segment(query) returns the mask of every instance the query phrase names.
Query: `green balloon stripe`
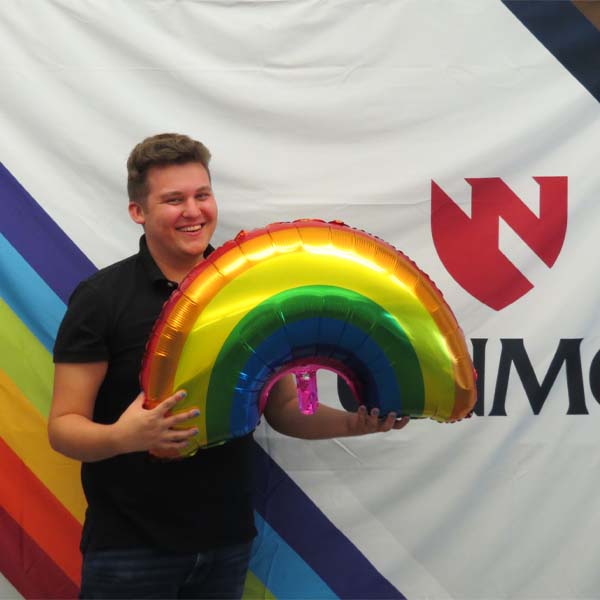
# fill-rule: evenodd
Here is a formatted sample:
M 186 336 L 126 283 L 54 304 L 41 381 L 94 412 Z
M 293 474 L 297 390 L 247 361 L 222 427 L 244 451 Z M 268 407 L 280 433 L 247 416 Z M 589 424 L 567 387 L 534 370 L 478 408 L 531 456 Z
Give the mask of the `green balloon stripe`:
M 420 415 L 424 408 L 424 385 L 418 358 L 409 340 L 397 320 L 382 307 L 368 298 L 353 291 L 333 286 L 304 286 L 277 294 L 258 305 L 247 314 L 233 330 L 220 351 L 211 374 L 206 403 L 206 421 L 208 441 L 229 434 L 233 398 L 240 376 L 246 364 L 261 342 L 289 323 L 316 316 L 348 323 L 364 332 L 380 349 L 387 357 L 394 356 L 398 359 L 390 361 L 402 398 L 402 413 Z M 190 382 L 183 385 L 189 389 L 194 383 Z M 265 382 L 257 382 L 257 387 L 261 387 Z

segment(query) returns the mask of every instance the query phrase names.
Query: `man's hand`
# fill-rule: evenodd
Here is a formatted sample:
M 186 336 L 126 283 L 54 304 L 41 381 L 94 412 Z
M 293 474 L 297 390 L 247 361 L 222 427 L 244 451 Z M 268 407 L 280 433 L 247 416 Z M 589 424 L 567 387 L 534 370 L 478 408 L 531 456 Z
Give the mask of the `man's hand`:
M 390 412 L 385 419 L 379 419 L 379 408 L 373 408 L 369 414 L 365 406 L 361 405 L 356 413 L 348 413 L 348 420 L 349 435 L 361 435 L 380 432 L 386 432 L 392 429 L 400 430 L 408 424 L 410 417 L 406 416 L 398 419 L 396 413 Z
M 264 414 L 269 424 L 277 431 L 284 434 L 304 439 L 322 439 L 362 435 L 370 433 L 383 432 L 393 429 L 401 429 L 406 426 L 409 421 L 409 417 L 403 417 L 398 420 L 395 413 L 390 413 L 385 420 L 379 420 L 379 409 L 373 409 L 369 415 L 364 406 L 360 407 L 357 413 L 350 413 L 343 410 L 320 404 L 313 415 L 301 414 L 298 407 L 298 401 L 294 379 L 290 376 L 285 376 L 275 383 L 268 399 Z
M 175 428 L 200 414 L 196 408 L 175 414 L 169 414 L 186 395 L 185 391 L 179 391 L 151 409 L 144 408 L 144 392 L 140 393 L 123 413 L 114 426 L 120 453 L 151 450 L 159 455 L 178 455 L 179 451 L 184 449 L 192 437 L 198 433 L 197 427 L 181 428 Z
M 102 424 L 92 421 L 96 396 L 108 369 L 107 362 L 91 363 L 58 363 L 55 368 L 53 400 L 48 422 L 49 441 L 53 449 L 73 459 L 85 462 L 92 462 L 109 458 L 126 452 L 141 451 L 157 448 L 166 448 L 173 452 L 184 447 L 196 432 L 195 427 L 176 431 L 174 427 L 197 415 L 194 408 L 178 414 L 166 416 L 182 398 L 181 392 L 175 394 L 153 409 L 148 410 L 143 407 L 144 399 L 143 394 L 138 395 L 114 424 Z

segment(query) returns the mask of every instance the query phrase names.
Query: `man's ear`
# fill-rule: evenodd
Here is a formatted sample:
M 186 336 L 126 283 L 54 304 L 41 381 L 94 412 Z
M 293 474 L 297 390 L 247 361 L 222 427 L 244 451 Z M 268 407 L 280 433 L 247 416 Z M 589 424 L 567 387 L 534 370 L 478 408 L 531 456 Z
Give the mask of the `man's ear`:
M 144 211 L 140 203 L 134 202 L 129 202 L 128 208 L 129 214 L 131 218 L 135 223 L 143 225 L 145 222 L 145 216 Z

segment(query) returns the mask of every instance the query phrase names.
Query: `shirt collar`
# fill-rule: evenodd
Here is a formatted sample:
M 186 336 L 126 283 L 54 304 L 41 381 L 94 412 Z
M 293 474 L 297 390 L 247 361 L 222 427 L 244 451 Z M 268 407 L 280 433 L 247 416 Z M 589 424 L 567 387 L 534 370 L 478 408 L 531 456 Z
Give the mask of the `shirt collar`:
M 145 234 L 140 237 L 139 244 L 139 256 L 142 264 L 151 281 L 155 284 L 159 281 L 162 286 L 166 283 L 169 287 L 177 287 L 177 283 L 171 281 L 166 278 L 154 260 L 149 250 L 147 243 Z M 214 247 L 209 244 L 206 249 L 203 255 L 205 259 L 214 251 Z

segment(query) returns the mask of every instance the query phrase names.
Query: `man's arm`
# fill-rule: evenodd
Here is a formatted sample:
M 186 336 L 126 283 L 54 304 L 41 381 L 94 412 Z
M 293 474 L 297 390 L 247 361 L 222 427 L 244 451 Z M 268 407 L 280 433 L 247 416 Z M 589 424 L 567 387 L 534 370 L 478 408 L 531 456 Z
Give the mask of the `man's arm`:
M 408 422 L 410 417 L 403 417 L 397 421 L 395 413 L 390 413 L 385 420 L 379 420 L 379 410 L 373 409 L 369 415 L 363 405 L 355 414 L 320 404 L 315 414 L 311 415 L 305 415 L 300 412 L 295 384 L 292 376 L 281 377 L 273 387 L 265 408 L 264 414 L 270 426 L 279 432 L 291 436 L 306 439 L 322 439 L 362 435 L 369 433 L 384 432 L 393 429 L 402 429 Z
M 195 409 L 171 416 L 165 416 L 185 395 L 179 392 L 170 397 L 153 409 L 149 410 L 143 408 L 144 396 L 141 392 L 113 425 L 96 424 L 92 419 L 97 393 L 104 379 L 108 366 L 106 362 L 89 363 L 60 363 L 55 365 L 54 389 L 51 409 L 48 422 L 48 433 L 51 446 L 60 453 L 83 462 L 93 462 L 124 453 L 153 449 L 173 451 L 184 448 L 188 441 L 197 432 L 195 428 L 178 430 L 173 427 L 197 415 Z

